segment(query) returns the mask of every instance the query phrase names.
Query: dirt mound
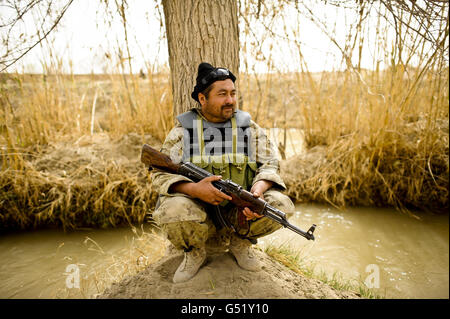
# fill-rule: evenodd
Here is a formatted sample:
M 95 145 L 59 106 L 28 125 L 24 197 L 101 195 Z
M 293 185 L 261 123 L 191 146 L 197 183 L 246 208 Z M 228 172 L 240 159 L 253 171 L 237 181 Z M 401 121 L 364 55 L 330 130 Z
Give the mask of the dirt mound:
M 114 284 L 97 297 L 101 299 L 114 298 L 139 298 L 162 299 L 255 299 L 315 299 L 319 298 L 334 299 L 349 299 L 360 298 L 355 293 L 338 291 L 318 280 L 307 278 L 298 274 L 272 259 L 264 252 L 257 250 L 255 252 L 263 264 L 263 269 L 257 273 L 244 270 L 238 266 L 233 256 L 229 252 L 208 254 L 207 263 L 199 271 L 197 275 L 188 282 L 173 284 L 172 277 L 183 258 L 183 254 L 172 249 L 166 256 L 136 275 L 125 279 L 119 283 Z
M 91 136 L 87 135 L 83 136 L 73 143 L 61 142 L 50 144 L 43 154 L 33 162 L 34 167 L 39 171 L 49 172 L 59 176 L 64 176 L 71 173 L 84 166 L 89 166 L 96 170 L 104 170 L 107 166 L 112 165 L 119 166 L 124 169 L 134 172 L 142 170 L 142 166 L 140 162 L 140 154 L 143 143 L 147 143 L 157 147 L 162 144 L 149 135 L 141 136 L 135 133 L 131 133 L 124 135 L 119 139 L 114 140 L 107 134 L 103 133 L 99 133 Z
M 284 183 L 292 184 L 296 181 L 302 181 L 313 176 L 317 171 L 320 167 L 326 163 L 326 148 L 323 146 L 317 146 L 306 151 L 304 151 L 300 154 L 292 157 L 286 160 L 280 161 L 280 168 L 283 180 L 286 182 Z

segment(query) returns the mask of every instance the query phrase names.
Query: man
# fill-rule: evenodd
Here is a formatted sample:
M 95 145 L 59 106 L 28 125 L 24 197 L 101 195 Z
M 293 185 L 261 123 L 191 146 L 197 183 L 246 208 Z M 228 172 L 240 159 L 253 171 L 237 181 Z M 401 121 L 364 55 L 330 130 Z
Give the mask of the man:
M 184 250 L 184 259 L 176 271 L 172 282 L 179 283 L 191 279 L 205 262 L 208 247 L 219 246 L 229 250 L 235 257 L 239 266 L 250 271 L 257 271 L 262 269 L 251 248 L 258 238 L 269 234 L 280 228 L 279 224 L 246 208 L 241 212 L 230 202 L 231 197 L 221 192 L 211 183 L 222 178 L 232 180 L 251 192 L 256 197 L 260 197 L 289 216 L 294 212 L 294 205 L 288 197 L 280 192 L 285 189 L 285 185 L 279 174 L 279 168 L 275 146 L 267 137 L 263 129 L 252 121 L 249 114 L 236 109 L 236 91 L 234 83 L 236 79 L 232 72 L 224 68 L 216 68 L 207 63 L 200 63 L 195 87 L 191 97 L 199 103 L 199 107 L 182 114 L 177 117 L 179 123 L 169 132 L 161 150 L 176 162 L 189 161 L 215 175 L 195 183 L 185 176 L 156 171 L 152 175 L 152 186 L 160 195 L 153 217 L 157 223 L 165 232 L 169 240 L 177 249 Z M 226 222 L 225 226 L 217 222 L 216 214 L 221 214 Z

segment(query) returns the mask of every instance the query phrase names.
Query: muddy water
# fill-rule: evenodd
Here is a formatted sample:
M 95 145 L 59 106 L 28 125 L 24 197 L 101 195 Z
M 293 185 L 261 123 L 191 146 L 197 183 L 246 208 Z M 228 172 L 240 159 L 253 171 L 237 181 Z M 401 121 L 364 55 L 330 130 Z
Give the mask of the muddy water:
M 296 205 L 297 212 L 290 221 L 305 230 L 313 223 L 317 224 L 315 243 L 308 241 L 288 230 L 281 230 L 261 240 L 259 244 L 263 246 L 270 242 L 279 245 L 284 244 L 296 249 L 307 264 L 314 265 L 316 271 L 324 271 L 330 276 L 337 272 L 347 279 L 358 279 L 363 282 L 367 280 L 379 294 L 388 298 L 449 298 L 449 238 L 448 217 L 425 216 L 420 220 L 386 209 L 351 208 L 344 211 L 339 211 L 328 206 L 309 205 Z M 51 230 L 4 235 L 0 236 L 0 298 L 49 298 L 86 297 L 98 291 L 92 278 L 109 273 L 111 263 L 127 254 L 134 235 L 130 229 L 80 231 L 66 234 L 61 231 Z M 81 279 L 78 289 L 74 280 L 68 280 L 69 276 L 76 275 L 71 265 L 77 265 Z
M 127 255 L 126 254 L 134 235 L 130 228 L 83 231 L 65 233 L 61 230 L 47 230 L 10 234 L 0 236 L 0 298 L 84 298 L 97 293 L 93 278 L 101 272 L 104 273 L 113 263 L 112 259 Z M 69 275 L 77 275 L 77 281 L 72 277 L 68 280 Z M 75 264 L 77 269 L 72 268 Z
M 308 241 L 288 230 L 284 229 L 264 238 L 263 246 L 269 243 L 277 245 L 285 245 L 295 249 L 307 265 L 313 265 L 317 273 L 324 271 L 329 277 L 334 274 L 353 283 L 367 283 L 378 295 L 388 298 L 449 298 L 449 223 L 448 216 L 421 215 L 421 220 L 390 209 L 370 208 L 351 208 L 341 211 L 327 206 L 309 205 L 296 205 L 297 211 L 290 221 L 305 230 L 313 223 L 317 224 L 314 242 Z

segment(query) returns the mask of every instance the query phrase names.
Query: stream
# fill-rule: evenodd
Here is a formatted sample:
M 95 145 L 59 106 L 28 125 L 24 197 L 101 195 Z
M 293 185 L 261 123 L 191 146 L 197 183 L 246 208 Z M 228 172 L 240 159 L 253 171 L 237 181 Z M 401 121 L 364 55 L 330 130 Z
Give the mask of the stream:
M 282 229 L 259 240 L 258 245 L 264 247 L 269 244 L 288 247 L 296 251 L 305 265 L 314 266 L 314 272 L 324 272 L 328 277 L 339 276 L 346 280 L 364 283 L 371 286 L 377 294 L 385 298 L 449 298 L 449 223 L 448 216 L 439 216 L 422 213 L 415 213 L 420 219 L 390 209 L 372 208 L 349 208 L 341 211 L 333 207 L 314 204 L 296 204 L 296 213 L 289 221 L 304 230 L 308 229 L 311 224 L 316 224 L 315 241 L 308 241 L 297 234 L 286 229 Z M 0 236 L 0 298 L 87 298 L 101 291 L 98 277 L 108 274 L 112 278 L 119 278 L 112 272 L 117 271 L 118 260 L 126 258 L 137 235 L 129 227 L 105 230 L 87 230 L 65 233 L 61 230 L 44 230 L 4 234 Z M 67 278 L 76 273 L 81 279 L 78 283 Z M 149 224 L 142 229 L 146 232 L 152 232 Z

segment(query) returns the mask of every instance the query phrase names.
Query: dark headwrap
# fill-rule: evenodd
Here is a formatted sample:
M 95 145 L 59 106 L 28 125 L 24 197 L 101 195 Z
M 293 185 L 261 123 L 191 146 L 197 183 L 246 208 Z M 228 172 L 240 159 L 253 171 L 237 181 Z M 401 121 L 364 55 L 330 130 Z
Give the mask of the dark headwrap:
M 232 72 L 227 69 L 223 68 L 215 68 L 210 64 L 205 62 L 201 62 L 198 67 L 198 74 L 196 80 L 196 84 L 194 90 L 191 94 L 191 97 L 199 103 L 198 97 L 198 93 L 201 93 L 213 83 L 220 80 L 224 80 L 228 78 L 235 82 L 236 78 L 232 73 Z

